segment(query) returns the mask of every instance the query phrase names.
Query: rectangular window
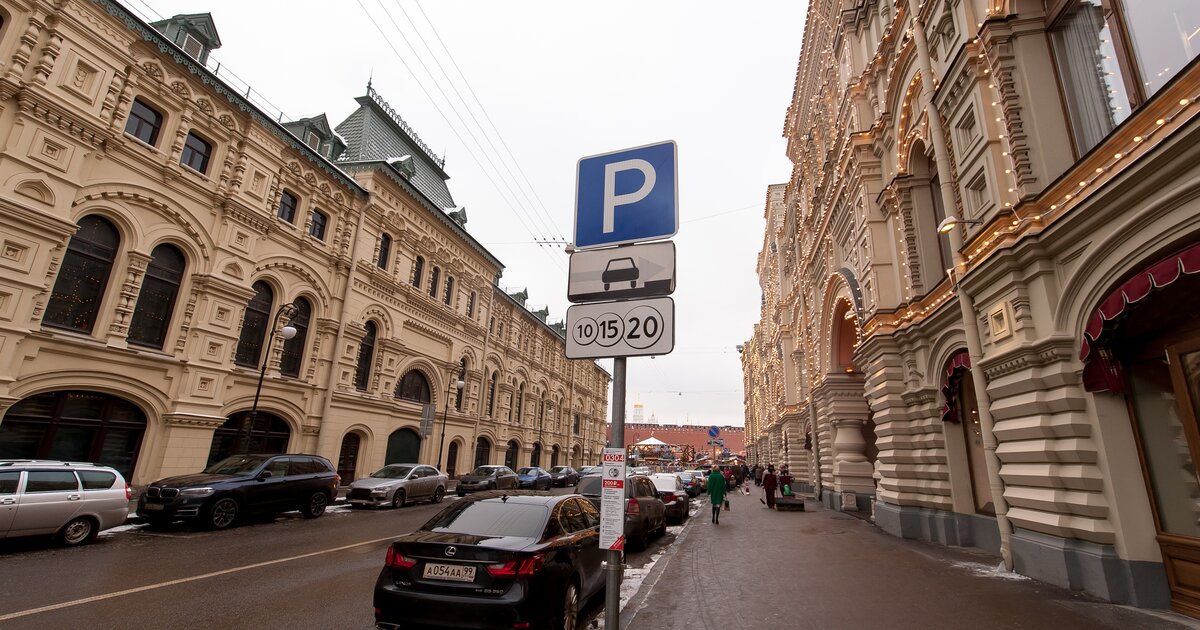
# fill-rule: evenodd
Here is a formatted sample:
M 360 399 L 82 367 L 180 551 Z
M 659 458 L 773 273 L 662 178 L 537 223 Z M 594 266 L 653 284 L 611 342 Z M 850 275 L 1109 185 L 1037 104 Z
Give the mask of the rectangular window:
M 279 205 L 277 211 L 277 217 L 289 223 L 294 223 L 298 204 L 298 200 L 291 192 L 284 190 L 281 195 Z
M 469 295 L 466 310 L 466 316 L 473 319 L 474 315 L 474 311 L 476 295 L 473 291 Z
M 312 210 L 309 231 L 309 235 L 320 240 L 324 241 L 327 227 L 328 217 L 323 213 L 317 210 Z
M 181 157 L 181 164 L 189 167 L 201 174 L 205 174 L 211 157 L 212 147 L 208 142 L 202 139 L 193 132 L 190 132 L 186 139 L 184 148 Z
M 204 50 L 203 44 L 189 33 L 190 34 L 185 34 L 184 42 L 182 47 L 187 54 L 197 60 L 200 60 Z
M 448 306 L 452 305 L 454 285 L 454 278 L 451 276 L 447 276 L 443 300 L 444 304 Z
M 148 145 L 155 146 L 164 119 L 160 113 L 136 98 L 132 105 L 125 129 L 125 133 L 132 135 Z
M 1132 42 L 1144 93 L 1148 97 L 1158 92 L 1163 87 L 1200 53 L 1200 3 L 1195 0 L 1127 0 L 1122 3 L 1128 37 Z
M 1107 15 L 1100 0 L 1082 0 L 1071 5 L 1050 32 L 1061 89 L 1064 95 L 1077 151 L 1082 155 L 1091 149 L 1130 114 L 1130 103 L 1113 41 L 1114 32 L 1110 25 L 1111 15 Z

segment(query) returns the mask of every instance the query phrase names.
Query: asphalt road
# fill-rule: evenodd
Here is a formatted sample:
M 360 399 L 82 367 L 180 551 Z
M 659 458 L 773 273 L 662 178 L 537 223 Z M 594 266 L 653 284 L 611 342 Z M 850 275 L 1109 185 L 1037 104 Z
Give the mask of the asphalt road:
M 57 547 L 44 538 L 0 540 L 0 628 L 373 628 L 372 591 L 390 541 L 419 527 L 445 505 L 423 504 L 398 509 L 360 510 L 338 504 L 320 518 L 306 521 L 296 513 L 282 514 L 272 521 L 249 523 L 220 532 L 194 530 L 181 524 L 163 532 L 139 527 L 102 535 L 92 544 L 70 549 Z M 627 565 L 637 569 L 674 540 L 673 532 L 653 542 L 646 551 L 628 554 Z M 601 615 L 602 597 L 590 605 L 589 616 Z M 554 489 L 556 495 L 573 489 Z

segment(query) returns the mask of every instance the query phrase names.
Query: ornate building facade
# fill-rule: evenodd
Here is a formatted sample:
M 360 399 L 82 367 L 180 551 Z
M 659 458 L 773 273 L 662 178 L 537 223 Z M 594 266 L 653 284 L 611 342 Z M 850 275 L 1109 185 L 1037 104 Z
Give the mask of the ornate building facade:
M 207 53 L 221 44 L 208 14 L 179 16 L 148 26 L 117 2 L 16 0 L 0 6 L 0 368 L 0 458 L 29 457 L 99 461 L 117 467 L 135 484 L 199 469 L 220 456 L 245 451 L 318 453 L 336 462 L 345 483 L 392 461 L 437 463 L 454 475 L 481 463 L 581 464 L 595 459 L 604 441 L 608 374 L 593 362 L 564 359 L 564 329 L 526 306 L 526 294 L 509 295 L 497 285 L 504 266 L 466 230 L 466 210 L 456 205 L 446 184 L 445 165 L 370 85 L 351 116 L 333 129 L 323 115 L 280 124 L 206 66 Z
M 1134 2 L 1127 0 L 814 0 L 810 4 L 793 97 L 783 124 L 793 176 L 768 194 L 766 233 L 757 266 L 763 291 L 762 317 L 743 350 L 748 441 L 753 459 L 790 462 L 829 506 L 872 511 L 877 526 L 898 536 L 990 549 L 1019 573 L 1119 602 L 1200 616 L 1200 482 L 1200 326 L 1200 104 L 1200 5 L 1188 2 Z

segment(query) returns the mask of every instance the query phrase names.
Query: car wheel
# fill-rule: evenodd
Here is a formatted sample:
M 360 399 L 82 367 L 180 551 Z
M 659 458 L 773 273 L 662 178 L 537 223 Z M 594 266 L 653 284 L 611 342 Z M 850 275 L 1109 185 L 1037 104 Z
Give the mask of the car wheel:
M 665 514 L 663 520 L 658 529 L 654 531 L 654 537 L 657 538 L 665 535 L 667 527 L 666 519 Z
M 58 538 L 59 542 L 66 546 L 74 546 L 89 542 L 95 538 L 98 532 L 97 526 L 90 518 L 84 517 L 79 517 L 70 521 L 59 531 Z
M 444 488 L 439 486 L 436 490 L 432 498 L 431 502 L 435 504 L 442 502 L 444 495 Z
M 574 630 L 577 628 L 580 603 L 580 596 L 578 587 L 574 579 L 568 582 L 564 592 L 562 620 L 564 630 Z
M 212 529 L 217 530 L 225 529 L 231 526 L 237 519 L 239 512 L 239 506 L 236 500 L 229 497 L 225 497 L 217 500 L 208 508 L 204 521 L 205 525 Z
M 461 498 L 461 497 L 465 497 L 466 493 L 463 491 L 457 491 L 457 496 Z
M 406 502 L 406 492 L 402 489 L 397 489 L 394 494 L 392 500 L 391 504 L 393 508 L 400 508 L 404 506 Z
M 301 509 L 301 513 L 304 518 L 316 518 L 321 516 L 325 511 L 329 501 L 328 495 L 324 492 L 319 491 L 312 494 L 306 506 Z
M 487 489 L 490 490 L 495 490 L 497 489 L 497 485 L 495 482 L 491 482 L 493 483 L 490 483 Z

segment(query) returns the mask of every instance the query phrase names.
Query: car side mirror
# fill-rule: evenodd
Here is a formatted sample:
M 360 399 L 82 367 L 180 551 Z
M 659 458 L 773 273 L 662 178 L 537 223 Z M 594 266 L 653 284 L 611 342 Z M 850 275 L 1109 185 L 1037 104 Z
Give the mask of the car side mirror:
M 273 476 L 273 473 L 269 470 L 265 470 L 260 472 L 256 479 L 261 481 Z

